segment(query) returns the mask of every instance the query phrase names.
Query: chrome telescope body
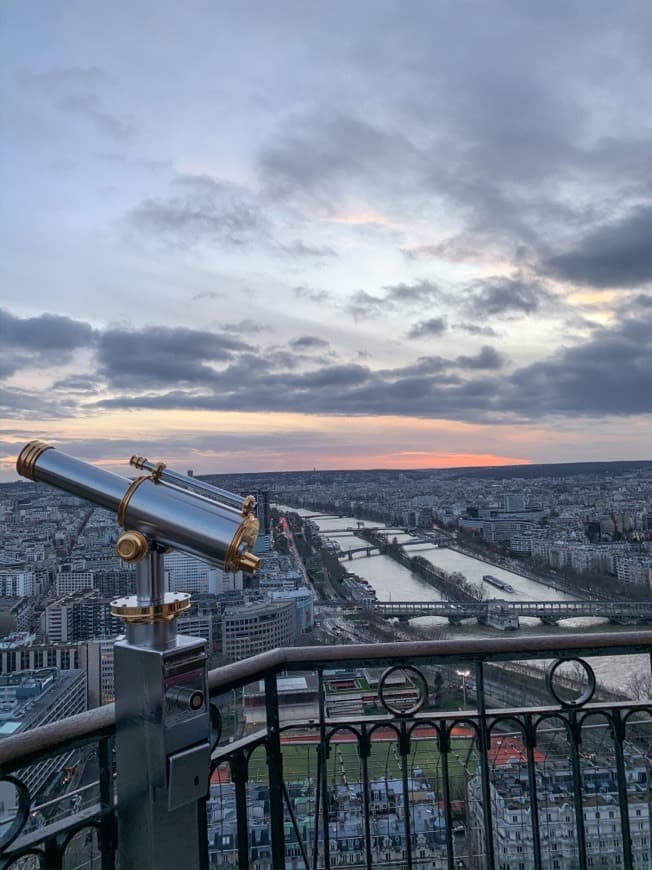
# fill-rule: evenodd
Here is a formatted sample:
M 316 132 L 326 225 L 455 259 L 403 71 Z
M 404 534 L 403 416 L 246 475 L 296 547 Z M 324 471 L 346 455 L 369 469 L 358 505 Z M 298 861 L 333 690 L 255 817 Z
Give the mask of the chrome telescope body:
M 25 446 L 18 457 L 16 467 L 19 474 L 30 479 L 51 485 L 116 513 L 119 524 L 126 530 L 118 544 L 119 555 L 127 561 L 138 561 L 146 557 L 149 544 L 153 542 L 197 557 L 228 571 L 255 571 L 260 560 L 251 552 L 258 534 L 259 524 L 253 513 L 256 501 L 251 495 L 245 498 L 168 470 L 163 463 L 152 463 L 142 457 L 132 457 L 131 464 L 147 473 L 131 480 L 76 459 L 43 442 L 33 441 Z

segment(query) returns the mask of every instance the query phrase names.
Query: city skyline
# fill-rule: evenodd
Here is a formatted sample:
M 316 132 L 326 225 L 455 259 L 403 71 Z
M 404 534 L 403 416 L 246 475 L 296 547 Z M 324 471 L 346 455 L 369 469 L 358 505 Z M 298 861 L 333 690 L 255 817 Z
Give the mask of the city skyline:
M 310 7 L 296 3 L 227 7 L 196 1 L 180 9 L 144 2 L 106 7 L 54 0 L 45 6 L 30 2 L 3 8 L 0 90 L 4 109 L 0 225 L 4 338 L 0 480 L 13 480 L 15 455 L 32 438 L 48 439 L 66 452 L 126 473 L 128 456 L 137 452 L 199 473 L 350 468 L 426 468 L 649 458 L 652 399 L 652 209 L 650 144 L 652 10 L 644 3 L 578 5 L 514 6 L 498 0 L 473 7 L 415 4 L 408 18 L 398 2 Z

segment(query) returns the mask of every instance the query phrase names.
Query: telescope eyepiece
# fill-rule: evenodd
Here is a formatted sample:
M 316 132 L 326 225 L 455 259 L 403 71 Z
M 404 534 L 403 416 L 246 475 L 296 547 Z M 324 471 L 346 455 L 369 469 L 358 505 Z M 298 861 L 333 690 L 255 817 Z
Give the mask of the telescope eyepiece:
M 37 461 L 42 454 L 47 450 L 54 449 L 53 446 L 39 440 L 33 440 L 26 445 L 21 451 L 16 462 L 16 469 L 18 474 L 31 480 L 35 481 L 36 479 L 34 475 L 35 467 Z

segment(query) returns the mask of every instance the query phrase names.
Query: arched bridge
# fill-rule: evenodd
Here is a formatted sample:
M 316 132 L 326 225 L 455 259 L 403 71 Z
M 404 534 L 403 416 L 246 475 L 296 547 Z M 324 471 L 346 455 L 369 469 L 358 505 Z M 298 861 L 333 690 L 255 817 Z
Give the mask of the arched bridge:
M 403 620 L 427 616 L 440 616 L 448 618 L 450 622 L 457 623 L 465 619 L 476 618 L 478 622 L 500 628 L 517 628 L 519 616 L 537 617 L 546 624 L 555 624 L 560 620 L 579 617 L 601 617 L 616 623 L 652 622 L 652 601 L 640 601 L 636 602 L 583 600 L 579 601 L 509 601 L 494 599 L 478 602 L 426 601 L 380 601 L 368 599 L 358 604 L 328 602 L 327 607 L 366 609 L 386 618 L 396 618 Z
M 337 556 L 340 559 L 349 558 L 347 559 L 352 560 L 354 554 L 359 553 L 366 553 L 367 557 L 381 553 L 381 548 L 372 544 L 367 544 L 356 547 L 338 551 Z M 431 540 L 415 538 L 409 541 L 403 542 L 399 545 L 403 548 L 417 545 L 421 546 L 426 545 L 435 546 L 435 542 Z

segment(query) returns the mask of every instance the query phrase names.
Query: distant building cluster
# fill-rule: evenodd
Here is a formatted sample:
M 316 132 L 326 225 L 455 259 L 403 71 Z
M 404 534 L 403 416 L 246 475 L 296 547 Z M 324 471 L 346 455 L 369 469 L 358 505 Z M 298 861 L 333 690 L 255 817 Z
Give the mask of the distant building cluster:
M 83 670 L 73 669 L 64 672 L 53 666 L 0 675 L 0 739 L 30 730 L 87 710 L 87 696 L 85 674 Z M 32 765 L 22 772 L 22 780 L 27 787 L 33 800 L 55 772 L 64 769 L 72 753 L 67 753 L 64 757 L 56 756 Z M 5 782 L 0 782 L 0 807 L 7 808 L 15 799 L 14 787 Z
M 615 464 L 612 472 L 607 466 L 596 472 L 561 471 L 546 476 L 544 467 L 535 475 L 515 472 L 506 480 L 499 470 L 476 472 L 462 469 L 443 471 L 309 472 L 287 475 L 278 481 L 272 496 L 280 502 L 337 514 L 360 516 L 409 529 L 432 528 L 433 523 L 451 530 L 459 529 L 506 554 L 530 560 L 547 569 L 580 574 L 605 573 L 622 583 L 652 587 L 652 472 L 648 465 L 631 471 Z
M 532 805 L 524 745 L 517 738 L 496 736 L 489 751 L 492 819 L 497 867 L 501 870 L 519 870 L 533 865 Z M 572 870 L 578 866 L 578 842 L 571 770 L 567 761 L 549 757 L 537 749 L 535 753 L 539 829 L 543 866 L 556 870 Z M 615 765 L 606 751 L 603 758 L 597 758 L 583 769 L 582 813 L 588 866 L 614 868 L 621 866 L 623 849 L 620 810 Z M 632 852 L 636 867 L 648 867 L 650 863 L 649 760 L 639 755 L 628 755 L 627 809 L 630 825 Z M 467 819 L 472 854 L 482 854 L 485 833 L 480 771 L 476 771 L 467 786 Z

